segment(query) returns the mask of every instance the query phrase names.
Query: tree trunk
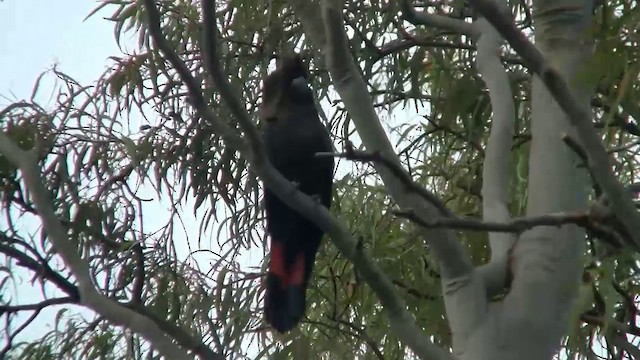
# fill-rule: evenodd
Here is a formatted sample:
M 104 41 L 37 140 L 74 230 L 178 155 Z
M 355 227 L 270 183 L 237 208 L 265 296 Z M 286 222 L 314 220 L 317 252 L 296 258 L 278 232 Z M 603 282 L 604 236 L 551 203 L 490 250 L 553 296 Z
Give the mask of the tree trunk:
M 585 233 L 576 226 L 538 227 L 521 235 L 514 249 L 512 261 L 513 280 L 511 290 L 503 302 L 491 304 L 486 321 L 472 334 L 460 359 L 508 359 L 531 360 L 551 359 L 558 349 L 568 326 L 569 315 L 583 269 L 582 262 L 585 240 Z M 532 85 L 532 113 L 527 216 L 532 216 L 561 211 L 584 209 L 589 188 L 584 170 L 577 168 L 580 159 L 560 140 L 565 132 L 575 139 L 574 130 L 541 81 L 536 76 Z M 588 109 L 591 91 L 580 76 L 592 51 L 592 43 L 588 33 L 591 22 L 593 5 L 592 1 L 576 0 L 554 1 L 534 1 L 534 18 L 536 45 L 550 62 L 568 80 L 578 101 Z

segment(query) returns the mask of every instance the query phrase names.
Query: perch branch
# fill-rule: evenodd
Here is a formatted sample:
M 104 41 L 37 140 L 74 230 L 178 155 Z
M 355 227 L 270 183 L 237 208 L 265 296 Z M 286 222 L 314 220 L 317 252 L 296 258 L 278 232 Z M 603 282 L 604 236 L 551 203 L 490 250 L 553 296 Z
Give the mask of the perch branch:
M 378 151 L 370 152 L 356 150 L 350 141 L 347 140 L 344 153 L 316 153 L 316 156 L 327 156 L 343 158 L 353 161 L 360 162 L 381 164 L 385 167 L 405 186 L 407 190 L 416 194 L 437 208 L 441 215 L 446 216 L 455 216 L 449 209 L 447 209 L 439 198 L 412 180 L 410 176 L 399 163 L 391 161 L 385 157 Z
M 405 20 L 414 25 L 423 25 L 448 30 L 458 34 L 472 35 L 473 36 L 477 35 L 477 30 L 474 25 L 461 20 L 450 18 L 445 16 L 416 11 L 409 0 L 400 0 L 401 6 L 402 16 Z

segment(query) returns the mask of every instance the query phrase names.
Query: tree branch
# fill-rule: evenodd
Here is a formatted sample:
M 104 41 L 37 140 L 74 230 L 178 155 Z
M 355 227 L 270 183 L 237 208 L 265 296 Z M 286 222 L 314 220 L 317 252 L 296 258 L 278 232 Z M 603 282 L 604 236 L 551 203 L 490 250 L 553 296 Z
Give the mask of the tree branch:
M 46 307 L 54 305 L 58 305 L 75 303 L 77 300 L 70 297 L 64 297 L 58 298 L 46 299 L 40 302 L 32 304 L 10 305 L 0 305 L 0 315 L 7 313 L 14 313 L 22 311 L 39 311 Z
M 185 351 L 173 344 L 153 322 L 107 298 L 96 291 L 89 273 L 89 266 L 77 252 L 77 246 L 68 239 L 66 231 L 58 219 L 53 209 L 49 193 L 45 187 L 38 166 L 36 154 L 32 151 L 26 151 L 17 146 L 4 132 L 0 132 L 0 153 L 21 170 L 24 182 L 30 193 L 43 225 L 44 229 L 57 252 L 78 281 L 78 289 L 80 297 L 80 303 L 92 309 L 117 325 L 125 326 L 139 333 L 164 355 L 174 359 L 187 359 L 191 358 Z
M 312 20 L 312 13 L 317 14 L 320 9 L 313 3 L 296 0 L 291 2 L 302 21 L 306 34 L 323 32 L 326 37 L 311 35 L 312 40 L 322 39 L 327 42 L 318 44 L 321 51 L 325 54 L 327 65 L 335 88 L 340 95 L 365 145 L 370 151 L 378 152 L 387 160 L 400 163 L 375 112 L 366 85 L 350 55 L 344 28 L 342 13 L 342 1 L 323 1 L 321 10 L 324 25 L 318 23 L 317 18 Z M 446 302 L 454 298 L 464 304 L 468 302 L 464 299 L 482 299 L 484 294 L 482 282 L 473 276 L 473 268 L 467 255 L 451 231 L 440 230 L 428 230 L 425 235 L 430 247 L 440 264 Z M 405 183 L 384 165 L 376 164 L 375 167 L 393 198 L 402 208 L 414 210 L 422 219 L 428 219 L 439 212 L 432 204 L 415 195 L 412 191 L 407 191 Z M 406 344 L 421 357 L 425 358 L 442 356 L 442 350 L 437 348 L 424 337 L 421 330 L 416 327 L 414 322 L 398 322 L 390 315 L 390 326 Z M 309 9 L 315 6 L 315 12 Z
M 476 36 L 478 35 L 478 30 L 474 25 L 458 19 L 455 19 L 440 15 L 430 14 L 426 12 L 418 12 L 411 4 L 409 0 L 401 0 L 402 18 L 410 23 L 414 25 L 423 25 L 448 30 L 455 33 Z
M 4 244 L 10 244 L 14 242 L 12 238 L 0 233 L 0 252 L 11 258 L 15 259 L 18 265 L 32 271 L 32 272 L 41 276 L 45 279 L 51 282 L 73 299 L 78 300 L 80 296 L 77 287 L 58 273 L 54 271 L 49 266 L 41 257 L 40 261 L 36 260 L 12 246 Z
M 501 37 L 486 19 L 480 18 L 475 23 L 481 35 L 477 41 L 478 47 L 477 60 L 478 70 L 488 89 L 493 112 L 493 116 L 489 138 L 487 142 L 483 167 L 483 184 L 482 188 L 483 214 L 484 220 L 491 221 L 507 221 L 510 217 L 508 206 L 508 194 L 510 174 L 511 150 L 514 133 L 515 120 L 514 116 L 515 112 L 513 98 L 507 74 L 498 56 L 500 49 Z M 515 242 L 516 237 L 509 235 L 490 234 L 489 239 L 492 259 L 504 257 Z
M 627 325 L 613 319 L 606 319 L 602 317 L 588 314 L 583 314 L 580 316 L 580 320 L 588 324 L 595 325 L 603 327 L 610 326 L 617 331 L 622 332 L 626 334 L 630 334 L 634 336 L 640 336 L 640 328 L 633 326 Z
M 608 219 L 601 219 L 599 215 L 592 212 L 586 213 L 577 212 L 575 213 L 558 213 L 529 217 L 512 218 L 504 222 L 495 222 L 481 221 L 473 218 L 453 217 L 443 217 L 424 220 L 411 211 L 393 211 L 393 214 L 411 221 L 420 226 L 427 228 L 443 228 L 472 231 L 483 231 L 505 233 L 514 233 L 519 234 L 527 230 L 540 226 L 561 226 L 569 224 L 574 224 L 582 227 L 605 242 L 617 248 L 623 246 L 626 233 L 620 233 L 614 224 L 609 223 Z
M 504 222 L 510 220 L 510 215 L 508 207 L 508 194 L 511 164 L 511 159 L 515 122 L 515 111 L 513 97 L 508 76 L 499 56 L 502 38 L 486 19 L 481 17 L 473 23 L 478 34 L 476 41 L 478 49 L 476 60 L 479 72 L 488 89 L 493 115 L 489 137 L 487 142 L 482 172 L 482 195 L 483 217 L 485 221 L 497 221 Z M 491 232 L 488 237 L 491 251 L 491 258 L 490 262 L 479 267 L 477 271 L 484 281 L 487 289 L 487 295 L 490 299 L 504 290 L 508 272 L 508 256 L 517 239 L 516 234 Z
M 586 227 L 590 220 L 588 213 L 560 213 L 550 214 L 532 217 L 526 217 L 514 218 L 503 221 L 483 221 L 471 218 L 453 217 L 443 217 L 430 219 L 426 221 L 419 218 L 413 212 L 397 211 L 393 212 L 398 216 L 410 220 L 421 226 L 429 228 L 447 228 L 460 230 L 481 231 L 485 231 L 499 233 L 514 233 L 518 234 L 535 227 L 540 226 L 562 226 L 568 224 L 575 224 L 581 226 Z
M 316 156 L 327 156 L 344 158 L 352 161 L 379 164 L 385 167 L 405 186 L 407 190 L 416 194 L 434 206 L 440 213 L 440 215 L 449 217 L 455 215 L 448 209 L 447 209 L 440 199 L 420 185 L 413 181 L 409 174 L 407 173 L 399 162 L 394 162 L 386 158 L 378 151 L 373 152 L 359 151 L 354 148 L 351 142 L 347 141 L 344 153 L 317 153 Z
M 32 323 L 42 310 L 42 307 L 37 307 L 32 311 L 34 311 L 26 321 L 24 322 L 10 334 L 8 336 L 7 342 L 5 346 L 0 353 L 0 359 L 4 359 L 9 350 L 11 350 L 13 339 L 23 331 L 28 326 Z

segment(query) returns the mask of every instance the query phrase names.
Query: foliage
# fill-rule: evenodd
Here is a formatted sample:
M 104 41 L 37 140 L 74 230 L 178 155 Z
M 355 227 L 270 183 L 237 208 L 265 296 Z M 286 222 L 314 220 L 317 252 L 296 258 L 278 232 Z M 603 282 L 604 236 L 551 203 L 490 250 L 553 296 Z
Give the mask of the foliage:
M 91 267 L 96 285 L 103 294 L 133 307 L 139 307 L 180 328 L 230 358 L 348 358 L 404 358 L 409 353 L 390 332 L 378 301 L 356 272 L 328 241 L 322 245 L 309 295 L 308 319 L 294 333 L 279 338 L 263 328 L 261 307 L 265 241 L 261 208 L 261 186 L 248 164 L 196 115 L 182 81 L 153 45 L 145 21 L 147 12 L 141 1 L 103 0 L 95 14 L 110 12 L 118 44 L 125 33 L 138 35 L 134 53 L 113 57 L 109 69 L 92 85 L 81 84 L 55 69 L 43 75 L 57 79 L 58 93 L 54 106 L 45 108 L 28 99 L 0 117 L 1 129 L 24 149 L 36 147 L 56 214 Z M 377 108 L 404 164 L 415 180 L 441 196 L 446 205 L 457 214 L 480 218 L 483 150 L 491 122 L 491 109 L 487 92 L 474 67 L 476 45 L 467 37 L 433 29 L 416 28 L 399 19 L 396 1 L 379 2 L 348 2 L 345 12 L 353 55 L 357 58 Z M 139 335 L 125 331 L 101 318 L 78 316 L 74 308 L 60 307 L 78 302 L 74 281 L 42 231 L 26 230 L 37 213 L 16 168 L 0 155 L 0 190 L 4 220 L 0 232 L 2 314 L 9 322 L 17 320 L 10 306 L 19 306 L 9 294 L 17 271 L 28 271 L 34 282 L 43 285 L 43 298 L 63 299 L 29 308 L 37 312 L 51 306 L 58 311 L 55 328 L 34 342 L 11 343 L 19 325 L 6 326 L 11 359 L 79 358 L 139 359 L 152 350 Z M 394 282 L 421 327 L 438 345 L 451 346 L 436 264 L 424 244 L 417 238 L 415 225 L 394 216 L 394 205 L 371 166 L 339 160 L 333 212 L 342 219 Z M 250 113 L 255 113 L 260 102 L 260 79 L 274 66 L 273 54 L 296 48 L 310 63 L 313 88 L 328 115 L 324 118 L 339 150 L 347 139 L 359 143 L 353 125 L 333 89 L 322 56 L 309 45 L 294 14 L 284 1 L 248 2 L 229 0 L 220 4 L 218 12 L 224 67 Z M 594 100 L 598 125 L 618 164 L 618 176 L 625 181 L 636 179 L 638 142 L 632 132 L 640 113 L 633 99 L 638 98 L 637 38 L 633 30 L 640 14 L 636 5 L 621 1 L 597 9 L 596 54 L 583 79 L 599 84 Z M 585 284 L 578 315 L 588 313 L 603 321 L 577 320 L 564 348 L 570 357 L 592 356 L 594 340 L 607 333 L 607 318 L 630 324 L 637 314 L 637 255 L 607 253 L 591 238 L 585 265 Z M 160 1 L 165 36 L 202 86 L 213 112 L 236 130 L 241 131 L 204 73 L 200 55 L 201 27 L 198 3 L 183 1 Z M 530 80 L 516 55 L 505 51 L 503 58 L 511 77 L 517 112 L 510 205 L 513 215 L 522 215 L 526 200 Z M 461 232 L 460 237 L 477 265 L 487 261 L 488 251 L 485 233 Z M 424 7 L 430 11 L 461 17 L 463 12 L 461 1 L 438 1 Z M 531 23 L 527 2 L 512 2 L 522 29 L 530 31 Z

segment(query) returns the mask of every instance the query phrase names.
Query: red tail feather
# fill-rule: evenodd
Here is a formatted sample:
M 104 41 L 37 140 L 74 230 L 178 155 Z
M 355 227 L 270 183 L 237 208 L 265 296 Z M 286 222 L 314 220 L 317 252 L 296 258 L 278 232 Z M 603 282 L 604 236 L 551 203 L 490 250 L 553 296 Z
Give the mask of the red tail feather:
M 272 241 L 270 269 L 267 278 L 267 285 L 265 299 L 265 313 L 267 322 L 271 324 L 276 330 L 282 333 L 289 330 L 295 326 L 304 315 L 306 301 L 305 296 L 306 289 L 304 282 L 305 277 L 304 256 L 303 252 L 296 254 L 294 263 L 287 267 L 282 243 L 276 241 Z
M 279 278 L 282 287 L 286 287 L 294 285 L 297 286 L 302 286 L 304 279 L 304 273 L 305 269 L 304 264 L 304 254 L 301 252 L 296 254 L 295 261 L 291 267 L 287 269 L 283 248 L 281 243 L 276 241 L 272 241 L 270 272 Z

